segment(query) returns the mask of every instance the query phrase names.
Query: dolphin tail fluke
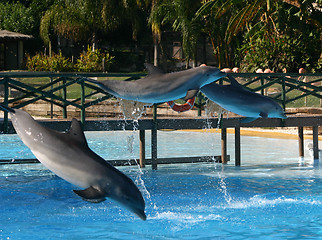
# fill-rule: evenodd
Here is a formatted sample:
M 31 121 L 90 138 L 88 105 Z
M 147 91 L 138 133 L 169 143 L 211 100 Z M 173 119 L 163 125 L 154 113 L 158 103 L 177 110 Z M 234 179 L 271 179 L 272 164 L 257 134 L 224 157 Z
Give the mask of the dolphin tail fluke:
M 89 188 L 82 190 L 73 190 L 76 194 L 80 196 L 86 201 L 97 203 L 102 202 L 106 200 L 104 192 L 91 186 Z
M 96 80 L 88 78 L 84 78 L 85 81 L 96 84 L 99 84 L 100 82 Z
M 9 107 L 2 104 L 0 104 L 0 109 L 7 112 L 11 113 L 15 113 L 15 110 Z

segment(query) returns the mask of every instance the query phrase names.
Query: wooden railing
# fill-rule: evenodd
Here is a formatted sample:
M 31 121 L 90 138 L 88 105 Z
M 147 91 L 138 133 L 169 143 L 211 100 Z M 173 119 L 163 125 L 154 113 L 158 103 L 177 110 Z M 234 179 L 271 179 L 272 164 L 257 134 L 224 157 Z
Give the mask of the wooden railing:
M 17 109 L 40 100 L 46 101 L 53 105 L 56 105 L 62 108 L 63 118 L 67 118 L 67 107 L 71 105 L 81 110 L 81 121 L 85 123 L 85 116 L 86 108 L 99 103 L 114 96 L 106 93 L 96 86 L 85 81 L 86 78 L 120 78 L 126 81 L 134 80 L 145 76 L 145 74 L 128 74 L 106 73 L 86 73 L 82 74 L 76 73 L 27 72 L 2 72 L 0 75 L 0 91 L 3 87 L 3 104 L 8 105 L 14 105 Z M 277 73 L 264 74 L 248 73 L 233 73 L 232 75 L 243 85 L 252 91 L 267 95 L 280 104 L 285 109 L 289 105 L 296 103 L 301 106 L 312 104 L 316 107 L 321 107 L 322 91 L 321 83 L 322 79 L 322 73 L 308 74 L 303 74 L 289 73 L 285 74 Z M 199 110 L 199 115 L 201 115 L 201 110 L 205 104 L 207 98 L 200 93 L 196 105 Z M 8 114 L 4 113 L 4 131 L 5 133 L 8 125 Z M 67 100 L 70 99 L 67 89 L 73 87 L 73 91 L 79 94 L 73 94 L 73 100 Z M 19 96 L 13 97 L 12 90 L 20 92 Z M 230 80 L 224 78 L 221 83 L 227 82 Z M 310 101 L 308 104 L 308 97 Z

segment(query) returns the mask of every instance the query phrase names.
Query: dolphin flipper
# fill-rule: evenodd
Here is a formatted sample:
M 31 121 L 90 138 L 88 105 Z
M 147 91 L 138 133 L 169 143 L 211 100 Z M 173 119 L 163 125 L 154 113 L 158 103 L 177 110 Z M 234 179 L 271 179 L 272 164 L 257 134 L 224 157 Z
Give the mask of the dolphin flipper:
M 149 75 L 152 76 L 150 75 L 164 74 L 164 71 L 159 68 L 154 66 L 154 65 L 147 63 L 144 64 L 144 65 L 147 70 Z
M 73 190 L 76 194 L 80 196 L 85 200 L 91 202 L 98 203 L 102 202 L 106 200 L 105 196 L 107 195 L 102 191 L 91 186 L 89 188 L 82 190 Z
M 260 112 L 260 114 L 259 115 L 263 118 L 267 118 L 268 116 L 268 114 L 264 112 Z
M 232 86 L 238 88 L 243 88 L 242 85 L 237 82 L 235 78 L 228 74 L 227 75 L 228 79 L 229 78 L 231 85 Z
M 196 96 L 199 90 L 200 89 L 191 89 L 193 90 L 188 90 L 185 97 L 184 98 L 185 101 L 190 99 Z

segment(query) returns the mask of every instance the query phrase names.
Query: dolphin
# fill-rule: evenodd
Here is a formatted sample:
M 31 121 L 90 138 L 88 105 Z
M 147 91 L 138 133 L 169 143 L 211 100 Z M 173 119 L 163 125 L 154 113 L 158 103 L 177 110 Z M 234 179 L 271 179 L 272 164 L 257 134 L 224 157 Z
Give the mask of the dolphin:
M 124 206 L 137 215 L 143 220 L 146 220 L 145 210 L 145 202 L 140 191 L 131 179 L 108 163 L 89 148 L 83 131 L 80 122 L 73 118 L 69 131 L 64 133 L 53 130 L 43 126 L 35 121 L 27 112 L 19 109 L 13 109 L 0 104 L 0 109 L 9 112 L 11 116 L 11 120 L 17 133 L 26 146 L 30 149 L 40 162 L 57 175 L 67 181 L 81 188 L 86 188 L 83 190 L 74 190 L 74 192 L 85 200 L 92 202 L 102 202 L 108 197 Z
M 119 98 L 127 100 L 132 100 L 150 104 L 157 103 L 161 103 L 178 99 L 183 98 L 186 100 L 193 98 L 198 93 L 199 89 L 205 85 L 215 81 L 226 76 L 226 73 L 222 72 L 218 69 L 214 67 L 204 66 L 190 69 L 178 72 L 169 73 L 165 73 L 160 69 L 150 64 L 145 63 L 145 66 L 148 71 L 148 75 L 141 79 L 134 81 L 126 81 L 112 80 L 98 81 L 86 78 L 87 81 L 94 83 L 103 90 Z
M 280 118 L 285 119 L 287 118 L 281 106 L 271 99 L 267 97 L 250 91 L 246 89 L 236 81 L 233 77 L 228 74 L 231 84 L 229 85 L 219 85 L 215 83 L 207 84 L 199 90 L 203 93 L 211 100 L 227 110 L 246 117 L 246 118 L 240 121 L 243 123 L 245 123 L 253 121 L 258 118 Z

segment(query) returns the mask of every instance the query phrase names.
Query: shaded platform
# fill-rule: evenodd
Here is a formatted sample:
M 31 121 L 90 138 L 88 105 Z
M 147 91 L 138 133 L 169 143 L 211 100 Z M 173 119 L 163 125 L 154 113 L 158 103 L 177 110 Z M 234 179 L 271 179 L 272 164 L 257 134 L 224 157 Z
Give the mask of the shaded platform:
M 185 157 L 163 158 L 158 158 L 158 164 L 174 164 L 191 163 L 210 162 L 214 162 L 221 163 L 221 156 L 197 156 L 195 157 Z M 127 166 L 136 165 L 140 164 L 140 159 L 131 159 L 127 160 L 105 160 L 109 163 L 114 166 Z M 7 164 L 27 164 L 40 163 L 39 160 L 35 159 L 23 159 L 5 160 L 1 160 L 0 158 L 0 165 Z M 152 159 L 145 159 L 145 165 L 152 165 Z M 227 156 L 229 161 L 230 156 Z
M 142 168 L 147 164 L 151 164 L 153 169 L 157 169 L 157 163 L 169 163 L 184 162 L 183 160 L 174 161 L 177 158 L 171 158 L 166 160 L 158 159 L 157 154 L 157 130 L 171 129 L 174 130 L 182 130 L 193 129 L 197 130 L 215 128 L 221 128 L 221 160 L 223 164 L 227 163 L 229 157 L 227 155 L 227 128 L 235 128 L 235 165 L 240 167 L 241 161 L 241 147 L 240 128 L 266 127 L 270 128 L 287 127 L 298 127 L 299 156 L 304 158 L 304 140 L 303 127 L 311 127 L 313 131 L 313 145 L 314 159 L 318 159 L 318 127 L 322 125 L 322 115 L 306 116 L 294 116 L 290 116 L 286 119 L 258 119 L 250 123 L 240 123 L 241 118 L 226 118 L 222 119 L 214 118 L 197 118 L 189 119 L 185 118 L 157 119 L 141 119 L 137 121 L 127 120 L 106 119 L 102 120 L 87 120 L 84 125 L 84 131 L 111 131 L 134 130 L 139 130 L 140 140 L 140 157 L 139 162 Z M 48 127 L 60 131 L 65 131 L 69 129 L 70 121 L 64 120 L 40 120 L 39 122 Z M 150 160 L 145 158 L 145 130 L 151 130 L 151 150 L 152 156 Z M 198 157 L 195 159 L 190 159 L 186 156 L 186 162 L 196 162 L 204 157 Z M 8 131 L 10 133 L 14 133 L 14 130 L 10 121 Z M 0 121 L 0 126 L 3 125 Z M 185 139 L 182 140 L 184 143 Z

